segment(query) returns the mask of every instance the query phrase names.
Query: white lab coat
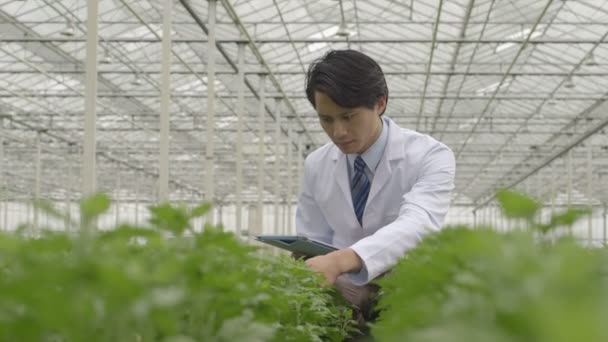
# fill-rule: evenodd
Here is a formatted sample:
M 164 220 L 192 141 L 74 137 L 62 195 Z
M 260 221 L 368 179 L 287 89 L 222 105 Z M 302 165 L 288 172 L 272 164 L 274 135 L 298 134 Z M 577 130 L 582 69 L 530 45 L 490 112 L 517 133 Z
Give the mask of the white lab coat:
M 382 157 L 376 169 L 362 220 L 362 226 L 358 222 L 353 208 L 346 156 L 331 141 L 313 152 L 305 160 L 301 191 L 296 214 L 296 229 L 298 234 L 331 244 L 339 248 L 351 247 L 359 256 L 364 265 L 360 273 L 346 275 L 354 284 L 363 285 L 391 268 L 430 231 L 439 230 L 449 207 L 451 192 L 454 187 L 455 165 L 454 155 L 448 147 L 429 136 L 397 126 L 393 121 L 386 117 L 384 122 L 388 124 L 388 140 Z

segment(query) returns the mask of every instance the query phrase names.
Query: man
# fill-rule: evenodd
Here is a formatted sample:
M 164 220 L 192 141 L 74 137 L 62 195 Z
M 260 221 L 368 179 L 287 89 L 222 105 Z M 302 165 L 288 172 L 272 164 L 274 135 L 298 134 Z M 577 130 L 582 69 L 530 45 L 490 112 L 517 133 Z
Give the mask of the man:
M 427 135 L 399 127 L 384 114 L 388 99 L 388 88 L 381 68 L 372 58 L 353 50 L 331 51 L 310 66 L 307 74 L 306 85 L 307 97 L 317 113 L 322 127 L 332 141 L 313 152 L 306 158 L 296 217 L 297 233 L 335 246 L 340 250 L 308 259 L 305 264 L 324 275 L 328 285 L 335 285 L 350 302 L 365 313 L 371 304 L 369 297 L 373 289 L 368 283 L 391 268 L 429 232 L 439 230 L 448 209 L 455 172 L 455 162 L 452 150 Z

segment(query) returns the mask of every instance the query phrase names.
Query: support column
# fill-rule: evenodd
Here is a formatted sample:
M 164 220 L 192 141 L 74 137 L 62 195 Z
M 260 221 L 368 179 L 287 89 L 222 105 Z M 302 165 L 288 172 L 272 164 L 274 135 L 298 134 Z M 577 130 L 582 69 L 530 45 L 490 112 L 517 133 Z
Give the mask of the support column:
M 607 224 L 608 208 L 606 204 L 604 204 L 603 217 L 603 242 L 604 246 L 607 246 L 608 242 L 607 237 Z
M 592 200 L 593 196 L 592 187 L 593 186 L 592 182 L 592 178 L 593 165 L 592 161 L 593 153 L 593 146 L 589 140 L 587 143 L 587 196 L 588 208 L 590 212 L 588 219 L 588 226 L 587 237 L 589 245 L 591 246 L 593 242 L 593 227 L 592 223 L 593 217 L 593 204 Z
M 162 54 L 161 79 L 160 124 L 159 179 L 159 202 L 163 203 L 169 201 L 169 144 L 170 116 L 171 80 L 170 74 L 172 37 L 171 36 L 173 0 L 164 0 L 163 15 Z
M 135 193 L 135 224 L 136 226 L 139 225 L 139 195 L 141 183 L 141 178 L 136 176 Z
M 3 224 L 1 228 L 0 226 L 0 231 L 4 230 L 8 230 L 7 221 L 7 212 L 6 208 L 8 204 L 8 192 L 6 186 L 5 177 L 3 173 L 7 166 L 4 159 L 4 137 L 3 133 L 4 123 L 4 118 L 0 118 L 0 203 L 4 208 L 3 215 Z
M 260 214 L 258 211 L 259 207 L 259 205 L 250 204 L 248 207 L 248 243 L 251 244 L 254 240 L 253 241 L 253 236 L 258 234 L 262 231 L 258 231 L 257 226 L 258 228 L 258 218 Z
M 281 203 L 282 203 L 281 208 L 281 220 L 282 234 L 287 235 L 289 234 L 289 230 L 287 228 L 286 230 L 287 224 L 286 218 L 288 213 L 287 207 L 288 209 L 286 197 L 283 197 Z
M 473 228 L 476 229 L 477 229 L 477 211 L 475 210 L 472 211 L 473 217 Z
M 218 225 L 224 226 L 223 225 L 223 203 L 219 201 L 218 202 L 217 208 L 218 212 L 218 219 L 216 223 Z M 222 229 L 223 231 L 223 226 Z
M 33 214 L 34 214 L 33 223 L 35 229 L 39 229 L 39 212 L 40 190 L 41 164 L 41 132 L 38 130 L 36 138 L 36 156 L 35 179 L 35 188 Z
M 29 200 L 25 202 L 26 208 L 26 220 L 28 223 L 28 224 L 32 222 L 33 220 L 33 208 L 32 201 Z M 28 193 L 31 199 L 32 194 L 30 190 Z
M 74 153 L 75 147 L 75 143 L 68 143 L 68 154 L 66 158 L 67 172 L 67 178 L 65 186 L 66 188 L 66 216 L 65 229 L 69 231 L 72 230 L 72 216 L 71 211 L 73 190 L 72 186 L 73 182 L 72 178 L 73 176 L 73 171 L 72 156 Z
M 264 189 L 265 141 L 265 85 L 266 75 L 260 75 L 259 96 L 260 96 L 259 107 L 259 118 L 258 123 L 259 127 L 258 140 L 258 164 L 257 168 L 258 174 L 257 184 L 258 190 L 258 204 L 256 219 L 257 223 L 256 228 L 256 232 L 262 232 L 263 222 L 263 211 Z M 249 242 L 253 240 L 253 235 L 250 230 L 249 237 Z
M 236 112 L 238 117 L 237 124 L 237 137 L 236 146 L 237 150 L 236 163 L 236 213 L 236 235 L 240 238 L 242 231 L 242 199 L 243 167 L 243 135 L 244 113 L 244 101 L 245 75 L 244 71 L 245 65 L 244 59 L 245 51 L 245 43 L 238 43 L 238 94 Z
M 550 218 L 551 216 L 552 218 L 555 213 L 555 203 L 557 195 L 556 184 L 559 174 L 558 169 L 557 167 L 553 167 L 552 166 L 551 171 L 553 174 L 552 181 L 550 181 L 551 193 L 551 199 Z M 554 230 L 550 233 L 552 237 L 552 241 L 556 241 L 558 236 L 557 229 L 552 229 Z
M 292 161 L 293 157 L 292 152 L 292 137 L 293 133 L 292 128 L 292 122 L 293 116 L 289 116 L 287 122 L 288 128 L 287 145 L 286 143 L 287 151 L 287 192 L 286 196 L 287 220 L 286 224 L 287 234 L 293 234 L 292 219 L 291 220 L 292 213 L 293 186 L 292 169 Z
M 206 201 L 213 204 L 215 195 L 214 190 L 214 147 L 215 125 L 215 64 L 216 44 L 215 40 L 216 20 L 216 8 L 217 2 L 214 0 L 208 0 L 208 33 L 207 56 L 207 115 L 206 146 L 206 156 L 205 193 Z M 210 210 L 206 216 L 206 223 L 213 224 L 214 220 L 214 210 Z
M 573 153 L 572 149 L 570 149 L 567 154 L 567 205 L 567 209 L 571 209 L 572 199 L 572 181 L 573 157 Z M 568 226 L 568 235 L 571 236 L 573 235 L 573 230 L 572 226 Z
M 87 0 L 87 30 L 86 53 L 86 72 L 85 95 L 85 112 L 84 135 L 82 168 L 83 176 L 82 175 L 83 183 L 82 193 L 84 197 L 88 196 L 96 191 L 96 112 L 97 90 L 97 55 L 98 33 L 98 1 L 92 0 Z
M 303 137 L 302 139 L 303 132 L 298 132 L 297 140 L 298 150 L 297 159 L 296 157 L 297 163 L 297 182 L 296 180 L 297 187 L 297 191 L 296 191 L 299 196 L 301 189 L 302 177 L 304 160 L 303 149 L 303 141 L 302 143 Z
M 115 174 L 116 178 L 116 182 L 115 197 L 113 201 L 115 208 L 115 228 L 118 227 L 120 219 L 120 207 L 121 203 L 120 199 L 121 181 L 120 167 L 117 163 Z
M 8 207 L 9 203 L 8 200 L 8 196 L 5 197 L 4 205 L 4 209 L 3 207 L 4 212 L 3 223 L 3 230 L 7 231 L 9 230 L 8 223 Z M 605 228 L 605 225 L 604 226 Z
M 274 170 L 274 234 L 277 235 L 283 234 L 284 227 L 280 227 L 279 198 L 280 200 L 280 166 L 281 146 L 282 148 L 281 139 L 281 98 L 275 98 L 275 135 L 274 139 L 275 147 Z
M 566 163 L 567 163 L 567 208 L 569 209 L 571 208 L 572 200 L 572 181 L 573 181 L 572 177 L 573 167 L 573 154 L 572 149 L 568 151 Z
M 493 203 L 491 206 L 491 220 L 493 228 L 496 231 L 498 231 L 498 223 L 497 210 L 496 203 Z
M 501 207 L 499 205 L 499 213 L 500 227 L 500 231 L 502 232 L 506 232 L 507 230 L 506 225 L 506 221 L 505 216 L 503 212 Z

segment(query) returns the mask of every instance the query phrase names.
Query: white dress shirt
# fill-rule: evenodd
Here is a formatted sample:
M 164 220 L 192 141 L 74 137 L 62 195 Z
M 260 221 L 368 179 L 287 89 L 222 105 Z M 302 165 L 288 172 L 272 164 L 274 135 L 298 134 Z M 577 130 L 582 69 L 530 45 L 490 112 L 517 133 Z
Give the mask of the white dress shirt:
M 381 132 L 379 136 L 376 140 L 361 156 L 365 163 L 366 164 L 365 173 L 371 183 L 372 182 L 377 167 L 382 157 L 388 138 L 388 129 L 386 129 L 387 124 L 383 118 Z M 354 166 L 355 160 L 358 154 L 347 154 L 348 164 L 348 172 L 351 185 L 354 178 Z

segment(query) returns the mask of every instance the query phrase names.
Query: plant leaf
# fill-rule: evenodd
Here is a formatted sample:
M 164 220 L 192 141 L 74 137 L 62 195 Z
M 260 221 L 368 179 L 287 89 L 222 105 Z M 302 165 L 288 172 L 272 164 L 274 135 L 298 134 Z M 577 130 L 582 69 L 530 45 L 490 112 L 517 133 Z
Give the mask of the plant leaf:
M 550 227 L 565 226 L 570 226 L 578 220 L 583 217 L 591 214 L 591 209 L 570 208 L 566 212 L 552 216 L 549 225 Z
M 106 212 L 110 208 L 111 201 L 108 195 L 101 193 L 96 193 L 85 199 L 81 201 L 80 206 L 81 215 L 83 222 L 89 222 L 95 218 Z
M 520 193 L 511 190 L 503 189 L 498 191 L 497 198 L 501 206 L 505 216 L 511 218 L 522 218 L 531 221 L 541 205 L 534 200 Z
M 171 231 L 177 235 L 181 235 L 184 231 L 190 227 L 189 218 L 184 208 L 174 207 L 167 203 L 157 206 L 152 206 L 149 208 L 151 216 L 149 222 L 158 229 Z
M 193 218 L 200 217 L 204 215 L 211 209 L 212 205 L 209 203 L 204 203 L 192 209 L 190 216 Z

